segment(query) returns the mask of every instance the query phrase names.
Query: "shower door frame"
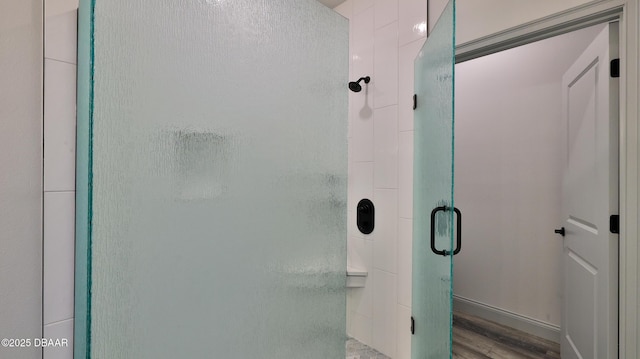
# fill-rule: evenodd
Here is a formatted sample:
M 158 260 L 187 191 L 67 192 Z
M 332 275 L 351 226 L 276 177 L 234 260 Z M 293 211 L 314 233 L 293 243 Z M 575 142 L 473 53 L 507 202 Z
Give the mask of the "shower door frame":
M 627 216 L 640 214 L 639 189 L 640 146 L 639 125 L 640 68 L 630 65 L 640 63 L 640 0 L 601 0 L 595 1 L 564 11 L 509 29 L 456 46 L 456 64 L 480 57 L 587 27 L 616 20 L 620 22 L 620 58 L 626 66 L 622 66 L 620 80 L 620 113 L 619 176 L 620 180 L 619 195 L 620 220 L 619 249 L 619 358 L 636 358 L 640 353 L 640 345 L 636 344 L 640 321 L 636 307 L 640 299 L 635 290 L 640 282 L 639 249 L 639 225 L 633 218 L 626 220 Z

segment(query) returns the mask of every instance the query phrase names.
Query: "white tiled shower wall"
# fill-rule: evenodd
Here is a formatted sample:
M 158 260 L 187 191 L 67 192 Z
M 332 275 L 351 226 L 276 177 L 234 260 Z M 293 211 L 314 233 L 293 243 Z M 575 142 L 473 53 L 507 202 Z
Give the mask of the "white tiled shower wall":
M 69 340 L 69 346 L 44 348 L 43 359 L 73 359 L 74 285 L 75 151 L 76 129 L 76 81 L 77 1 L 45 0 L 44 105 L 44 246 L 43 309 L 44 338 L 65 338 Z
M 369 274 L 364 288 L 349 289 L 347 301 L 347 330 L 349 335 L 393 358 L 410 358 L 410 346 L 412 227 L 413 143 L 413 62 L 425 40 L 427 23 L 427 0 L 349 0 L 334 9 L 350 20 L 350 80 L 356 80 L 363 76 L 371 76 L 371 82 L 359 93 L 350 93 L 349 137 L 348 260 L 350 266 L 367 270 Z M 376 207 L 376 227 L 371 235 L 362 235 L 355 225 L 355 209 L 359 199 L 370 198 Z

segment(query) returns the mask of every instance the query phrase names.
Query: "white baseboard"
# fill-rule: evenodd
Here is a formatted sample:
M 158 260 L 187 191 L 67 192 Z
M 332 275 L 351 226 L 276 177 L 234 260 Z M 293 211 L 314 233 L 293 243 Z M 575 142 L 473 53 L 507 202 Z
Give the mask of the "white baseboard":
M 454 295 L 453 303 L 454 309 L 466 313 L 473 315 L 517 329 L 533 335 L 559 343 L 561 338 L 560 327 L 555 325 L 505 310 L 470 299 Z

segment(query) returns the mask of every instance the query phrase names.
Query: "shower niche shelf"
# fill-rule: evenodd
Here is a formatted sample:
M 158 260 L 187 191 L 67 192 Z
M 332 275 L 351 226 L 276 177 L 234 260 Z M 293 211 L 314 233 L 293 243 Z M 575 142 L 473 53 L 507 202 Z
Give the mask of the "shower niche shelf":
M 368 273 L 366 270 L 353 268 L 348 266 L 347 271 L 347 277 L 346 284 L 347 288 L 360 288 L 365 286 L 366 280 Z

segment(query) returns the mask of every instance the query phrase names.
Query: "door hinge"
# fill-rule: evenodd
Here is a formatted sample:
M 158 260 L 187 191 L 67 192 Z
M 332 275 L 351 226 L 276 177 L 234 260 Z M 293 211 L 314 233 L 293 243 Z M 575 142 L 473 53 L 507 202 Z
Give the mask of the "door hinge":
M 610 232 L 616 234 L 620 233 L 619 232 L 619 215 L 611 215 L 610 218 Z
M 417 108 L 417 94 L 414 94 L 413 97 L 413 110 L 416 110 Z
M 413 315 L 411 318 L 411 326 L 410 331 L 411 329 L 411 334 L 414 335 L 415 333 L 415 321 Z
M 612 59 L 610 65 L 610 75 L 612 78 L 616 78 L 620 77 L 620 60 L 618 59 Z

